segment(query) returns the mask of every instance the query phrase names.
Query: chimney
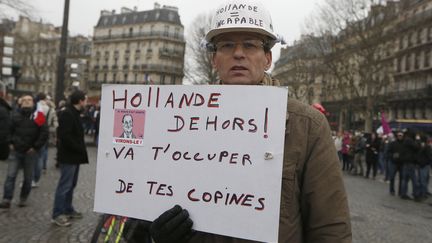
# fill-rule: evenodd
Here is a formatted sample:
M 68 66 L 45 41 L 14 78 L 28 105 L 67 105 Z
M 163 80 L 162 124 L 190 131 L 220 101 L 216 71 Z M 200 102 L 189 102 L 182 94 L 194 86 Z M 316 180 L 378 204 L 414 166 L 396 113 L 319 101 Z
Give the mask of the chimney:
M 121 14 L 130 13 L 132 12 L 132 10 L 126 7 L 122 7 L 121 10 Z
M 111 12 L 107 10 L 101 10 L 100 15 L 103 16 L 107 16 L 111 15 Z
M 154 4 L 154 9 L 160 9 L 160 4 L 156 2 Z

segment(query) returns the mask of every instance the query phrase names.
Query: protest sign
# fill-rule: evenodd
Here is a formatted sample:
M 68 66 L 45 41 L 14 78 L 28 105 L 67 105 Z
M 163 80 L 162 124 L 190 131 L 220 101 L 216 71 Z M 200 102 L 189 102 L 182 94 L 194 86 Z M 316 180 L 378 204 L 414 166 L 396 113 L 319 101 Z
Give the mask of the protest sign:
M 152 221 L 162 213 L 177 203 L 188 210 L 193 221 L 195 230 L 260 241 L 277 242 L 278 232 L 287 99 L 287 89 L 283 88 L 262 86 L 180 86 L 170 85 L 158 86 L 136 85 L 103 85 L 102 92 L 100 134 L 99 140 L 94 211 L 143 219 Z

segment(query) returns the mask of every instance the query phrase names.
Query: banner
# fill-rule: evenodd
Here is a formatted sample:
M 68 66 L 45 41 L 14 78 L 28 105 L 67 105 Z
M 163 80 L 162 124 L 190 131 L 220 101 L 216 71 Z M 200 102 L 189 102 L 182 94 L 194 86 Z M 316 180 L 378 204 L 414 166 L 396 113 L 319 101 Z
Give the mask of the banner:
M 195 230 L 259 241 L 276 242 L 278 238 L 279 218 L 287 97 L 287 89 L 283 88 L 262 86 L 205 86 L 103 85 L 102 92 L 100 133 L 98 150 L 95 198 L 94 211 L 143 219 L 152 221 L 165 211 L 178 204 L 189 211 Z

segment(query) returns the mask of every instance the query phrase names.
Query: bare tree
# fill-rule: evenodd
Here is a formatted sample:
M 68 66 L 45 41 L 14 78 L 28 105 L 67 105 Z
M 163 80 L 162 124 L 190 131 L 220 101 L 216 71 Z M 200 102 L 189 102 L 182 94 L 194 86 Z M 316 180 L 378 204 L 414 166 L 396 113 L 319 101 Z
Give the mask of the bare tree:
M 44 77 L 50 72 L 50 67 L 48 67 L 48 58 L 49 52 L 45 49 L 47 49 L 49 45 L 55 44 L 54 41 L 49 41 L 40 37 L 39 33 L 34 33 L 31 35 L 22 35 L 18 32 L 15 36 L 16 46 L 17 51 L 15 55 L 16 60 L 15 61 L 21 65 L 21 70 L 22 74 L 21 78 L 34 84 L 34 88 L 37 92 L 41 91 L 41 85 L 44 81 Z
M 6 13 L 10 13 L 11 10 L 15 11 L 22 15 L 29 16 L 31 15 L 32 11 L 32 7 L 29 1 L 23 0 L 0 0 L 0 16 L 3 17 L 8 17 Z
M 313 101 L 313 95 L 312 91 L 314 87 L 314 83 L 316 78 L 316 59 L 314 54 L 309 47 L 307 43 L 302 40 L 284 50 L 286 58 L 287 58 L 284 71 L 277 75 L 275 77 L 287 84 L 289 90 L 289 94 L 298 100 L 311 104 Z
M 329 91 L 333 89 L 332 95 L 346 106 L 345 109 L 351 109 L 357 105 L 357 110 L 362 112 L 365 122 L 364 130 L 368 132 L 372 131 L 372 122 L 375 106 L 383 96 L 384 87 L 389 84 L 392 64 L 383 54 L 388 47 L 392 33 L 388 27 L 390 21 L 394 20 L 396 12 L 392 5 L 382 5 L 372 0 L 325 0 L 323 4 L 319 6 L 317 14 L 309 20 L 308 25 L 310 30 L 322 37 L 321 41 L 315 42 L 318 50 L 321 50 L 322 57 L 333 78 L 333 80 L 326 85 L 330 85 Z
M 212 16 L 211 14 L 202 14 L 197 16 L 190 27 L 187 44 L 187 49 L 185 74 L 186 78 L 194 84 L 200 84 L 213 83 L 217 81 L 217 75 L 212 65 L 212 54 L 206 51 L 202 44 L 205 35 L 210 28 Z

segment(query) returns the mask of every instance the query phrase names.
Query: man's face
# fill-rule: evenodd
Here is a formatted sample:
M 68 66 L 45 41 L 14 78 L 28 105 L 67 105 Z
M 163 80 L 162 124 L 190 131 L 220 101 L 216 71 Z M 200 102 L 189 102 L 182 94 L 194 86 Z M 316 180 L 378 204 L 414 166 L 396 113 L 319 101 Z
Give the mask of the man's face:
M 133 125 L 133 121 L 131 116 L 128 115 L 124 117 L 123 122 L 123 127 L 124 131 L 128 132 L 128 133 L 132 132 Z
M 218 71 L 219 77 L 223 82 L 225 84 L 250 85 L 257 85 L 263 78 L 264 72 L 270 68 L 272 60 L 272 56 L 271 52 L 265 53 L 263 47 L 263 36 L 256 34 L 244 32 L 239 32 L 235 33 L 226 33 L 215 37 L 214 43 L 216 47 L 216 51 L 213 55 L 212 63 L 214 68 Z
M 398 140 L 402 140 L 403 138 L 403 133 L 397 133 L 397 138 Z
M 24 108 L 32 108 L 34 106 L 34 102 L 32 97 L 28 95 L 24 95 L 26 96 L 21 97 L 21 107 Z

